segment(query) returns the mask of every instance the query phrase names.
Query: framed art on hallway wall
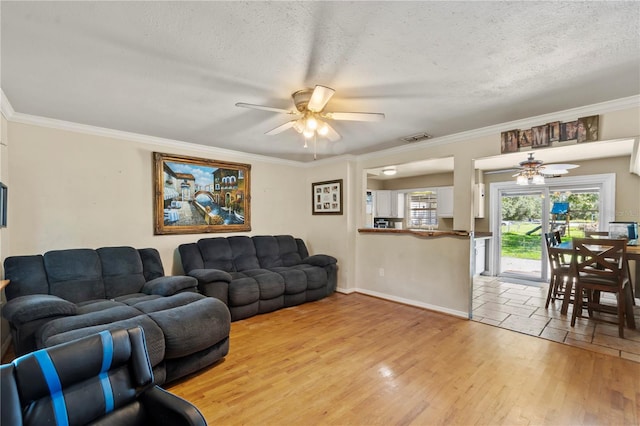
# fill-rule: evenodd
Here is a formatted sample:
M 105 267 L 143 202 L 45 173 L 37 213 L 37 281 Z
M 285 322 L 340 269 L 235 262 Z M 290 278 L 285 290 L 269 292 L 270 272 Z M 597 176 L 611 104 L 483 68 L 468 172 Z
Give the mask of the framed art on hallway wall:
M 155 235 L 220 232 L 250 231 L 250 172 L 251 166 L 247 164 L 224 162 L 215 160 L 156 153 L 154 155 L 154 173 L 155 191 L 154 210 L 155 222 L 154 231 Z

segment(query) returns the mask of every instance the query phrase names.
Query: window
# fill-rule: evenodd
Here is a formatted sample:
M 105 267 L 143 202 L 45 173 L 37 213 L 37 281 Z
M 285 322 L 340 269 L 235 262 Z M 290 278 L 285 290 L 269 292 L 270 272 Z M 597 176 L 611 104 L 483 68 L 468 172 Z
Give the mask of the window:
M 418 191 L 408 193 L 408 206 L 409 214 L 407 215 L 408 225 L 409 228 L 424 228 L 437 227 L 438 223 L 437 218 L 437 194 L 433 191 Z

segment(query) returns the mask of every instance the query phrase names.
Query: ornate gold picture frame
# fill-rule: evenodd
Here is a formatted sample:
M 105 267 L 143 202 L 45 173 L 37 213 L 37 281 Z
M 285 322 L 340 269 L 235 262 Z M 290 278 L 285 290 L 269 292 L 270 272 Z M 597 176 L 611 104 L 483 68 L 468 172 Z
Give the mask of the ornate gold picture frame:
M 174 234 L 251 231 L 250 220 L 250 165 L 206 159 L 166 154 L 153 152 L 155 189 L 154 210 L 155 220 L 154 235 Z

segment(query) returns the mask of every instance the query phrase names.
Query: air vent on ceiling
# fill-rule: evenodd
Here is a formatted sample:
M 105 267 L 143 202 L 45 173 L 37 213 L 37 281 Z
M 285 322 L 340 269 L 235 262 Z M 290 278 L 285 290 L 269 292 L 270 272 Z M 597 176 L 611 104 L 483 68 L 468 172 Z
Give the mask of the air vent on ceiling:
M 403 141 L 412 143 L 428 139 L 432 137 L 432 136 L 424 132 L 418 134 L 404 137 L 401 138 Z

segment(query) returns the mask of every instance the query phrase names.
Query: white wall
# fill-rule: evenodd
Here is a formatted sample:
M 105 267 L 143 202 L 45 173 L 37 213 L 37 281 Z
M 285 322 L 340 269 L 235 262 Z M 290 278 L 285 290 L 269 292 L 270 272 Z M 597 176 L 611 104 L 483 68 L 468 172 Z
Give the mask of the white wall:
M 220 234 L 153 235 L 153 192 L 152 151 L 251 164 L 251 209 L 252 231 L 245 235 L 288 233 L 305 239 L 312 254 L 325 253 L 337 256 L 339 266 L 338 287 L 347 292 L 357 290 L 461 315 L 467 313 L 470 294 L 470 244 L 468 239 L 444 238 L 427 241 L 413 237 L 370 236 L 358 233 L 357 229 L 364 225 L 365 169 L 432 158 L 455 157 L 453 229 L 474 230 L 471 206 L 474 160 L 500 154 L 500 131 L 518 127 L 512 123 L 459 135 L 455 135 L 373 154 L 319 161 L 306 164 L 282 161 L 181 143 L 165 143 L 147 139 L 96 135 L 81 131 L 63 130 L 9 119 L 7 137 L 11 141 L 8 167 L 10 179 L 10 238 L 2 233 L 1 256 L 41 253 L 54 249 L 116 245 L 158 248 L 168 275 L 182 273 L 177 256 L 177 245 L 204 237 L 226 235 Z M 582 116 L 601 113 L 601 140 L 640 135 L 640 107 L 598 113 L 598 106 L 591 110 L 533 118 L 527 124 L 562 120 L 568 115 Z M 343 178 L 344 214 L 337 216 L 311 215 L 311 183 Z M 632 220 L 640 211 L 640 195 L 627 208 Z M 381 263 L 386 271 L 382 278 L 379 273 Z M 634 175 L 629 182 L 638 184 L 638 177 Z M 9 154 L 3 152 L 2 160 L 6 162 Z
M 18 123 L 9 123 L 9 136 L 12 141 L 9 171 L 12 181 L 9 206 L 11 241 L 2 256 L 43 253 L 49 250 L 85 247 L 92 248 L 115 245 L 130 245 L 137 248 L 154 247 L 159 250 L 167 274 L 175 274 L 183 272 L 176 256 L 178 245 L 205 237 L 226 236 L 222 234 L 153 235 L 153 164 L 152 155 L 154 151 L 251 164 L 251 219 L 252 231 L 245 235 L 268 234 L 292 234 L 306 240 L 308 229 L 303 219 L 308 213 L 305 180 L 300 178 L 306 171 L 295 163 L 248 160 L 246 156 L 219 155 L 213 150 L 200 149 L 198 153 L 184 147 L 166 146 Z

